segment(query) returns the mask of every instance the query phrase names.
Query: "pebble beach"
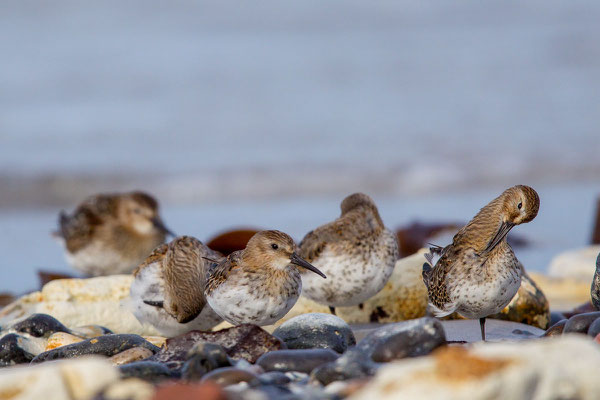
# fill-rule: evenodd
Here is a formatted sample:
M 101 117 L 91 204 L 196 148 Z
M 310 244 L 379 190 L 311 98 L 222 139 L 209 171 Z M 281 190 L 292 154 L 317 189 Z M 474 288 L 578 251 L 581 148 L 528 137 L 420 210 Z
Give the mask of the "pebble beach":
M 6 62 L 0 63 L 0 379 L 0 399 L 94 400 L 253 399 L 599 399 L 600 383 L 595 373 L 600 367 L 600 248 L 600 142 L 598 133 L 600 88 L 597 77 L 600 5 L 590 1 L 503 2 L 447 4 L 402 2 L 326 4 L 316 2 L 243 4 L 181 1 L 167 5 L 155 1 L 91 4 L 60 0 L 52 5 L 11 0 L 0 6 L 0 41 Z M 59 211 L 72 211 L 87 195 L 143 190 L 158 198 L 162 220 L 178 235 L 191 235 L 206 243 L 243 250 L 248 232 L 279 228 L 299 243 L 306 233 L 339 216 L 340 201 L 354 191 L 371 195 L 386 226 L 398 235 L 401 253 L 384 288 L 360 305 L 331 309 L 302 296 L 280 320 L 267 326 L 221 322 L 212 329 L 167 337 L 132 314 L 130 290 L 134 277 L 130 274 L 89 277 L 71 267 L 51 233 L 57 229 Z M 421 274 L 428 244 L 443 245 L 491 199 L 515 184 L 527 184 L 536 189 L 542 203 L 536 219 L 512 231 L 507 238 L 525 271 L 518 292 L 502 311 L 487 318 L 486 341 L 481 341 L 479 322 L 456 315 L 435 319 L 428 310 L 428 294 Z

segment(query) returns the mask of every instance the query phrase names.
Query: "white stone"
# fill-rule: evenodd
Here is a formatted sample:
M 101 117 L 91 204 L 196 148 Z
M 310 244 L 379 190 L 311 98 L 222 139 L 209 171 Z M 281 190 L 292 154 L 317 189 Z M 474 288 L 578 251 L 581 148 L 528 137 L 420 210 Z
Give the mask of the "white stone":
M 81 358 L 49 362 L 33 366 L 20 366 L 5 368 L 0 372 L 0 399 L 23 400 L 86 400 L 91 398 L 100 390 L 112 382 L 119 380 L 119 372 L 107 361 L 98 357 L 83 357 Z
M 548 274 L 553 277 L 570 278 L 578 279 L 591 284 L 592 279 L 594 275 L 597 257 L 600 252 L 600 244 L 579 249 L 567 251 L 559 254 L 552 259 L 548 270 Z
M 438 350 L 429 356 L 397 361 L 382 367 L 371 382 L 352 396 L 351 400 L 422 399 L 472 400 L 529 399 L 537 400 L 548 399 L 597 399 L 600 392 L 600 382 L 597 378 L 597 372 L 600 368 L 600 347 L 585 335 L 566 335 L 558 337 L 522 342 L 478 343 L 469 347 L 449 346 Z
M 157 335 L 158 333 L 153 327 L 141 324 L 124 304 L 129 298 L 130 285 L 133 279 L 132 275 L 115 275 L 85 279 L 69 279 L 55 280 L 48 283 L 40 291 L 31 293 L 20 298 L 7 306 L 0 311 L 0 326 L 9 326 L 17 320 L 22 319 L 34 313 L 43 313 L 51 315 L 68 327 L 73 328 L 85 325 L 101 325 L 117 333 L 133 333 L 143 335 Z

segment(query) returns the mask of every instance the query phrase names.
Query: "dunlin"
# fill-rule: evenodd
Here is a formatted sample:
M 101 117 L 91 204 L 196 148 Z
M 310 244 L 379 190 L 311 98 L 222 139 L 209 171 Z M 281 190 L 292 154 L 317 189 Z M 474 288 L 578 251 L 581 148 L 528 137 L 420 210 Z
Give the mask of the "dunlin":
M 189 236 L 182 236 L 176 238 L 168 244 L 164 244 L 155 249 L 152 253 L 134 272 L 135 278 L 130 291 L 130 302 L 134 315 L 143 323 L 149 323 L 165 336 L 172 337 L 191 330 L 207 330 L 219 323 L 221 319 L 206 302 L 204 291 L 208 274 L 208 268 L 213 260 L 221 260 L 223 257 L 206 246 L 198 240 Z
M 454 236 L 452 244 L 445 247 L 433 247 L 426 257 L 428 262 L 423 265 L 423 280 L 428 290 L 429 304 L 434 314 L 439 317 L 449 315 L 455 311 L 467 318 L 480 320 L 481 336 L 485 341 L 485 318 L 500 311 L 507 306 L 520 287 L 522 271 L 522 267 L 506 240 L 507 233 L 516 225 L 529 222 L 535 218 L 538 212 L 540 203 L 538 194 L 531 187 L 518 185 L 508 189 L 480 210 L 478 214 Z
M 61 211 L 59 218 L 59 230 L 53 234 L 64 244 L 67 261 L 73 268 L 92 276 L 129 273 L 151 253 L 153 249 L 165 241 L 166 234 L 171 234 L 159 217 L 157 201 L 147 193 L 133 192 L 124 194 L 100 194 L 90 197 L 80 204 L 70 216 Z
M 300 244 L 300 256 L 312 263 L 328 276 L 327 280 L 316 279 L 312 274 L 302 273 L 303 295 L 315 301 L 330 306 L 330 310 L 335 313 L 334 307 L 358 305 L 373 296 L 383 288 L 392 273 L 399 254 L 396 235 L 385 227 L 373 200 L 365 194 L 355 193 L 345 198 L 341 204 L 341 216 L 332 222 L 323 225 L 308 233 Z
M 323 273 L 297 255 L 295 251 L 296 247 L 292 238 L 283 232 L 272 230 L 259 232 L 250 239 L 244 250 L 235 251 L 219 263 L 212 265 L 205 293 L 209 305 L 224 319 L 234 325 L 249 323 L 260 325 L 273 324 L 287 313 L 296 302 L 301 291 L 302 283 L 298 267 L 308 270 L 320 276 L 319 280 L 326 277 Z

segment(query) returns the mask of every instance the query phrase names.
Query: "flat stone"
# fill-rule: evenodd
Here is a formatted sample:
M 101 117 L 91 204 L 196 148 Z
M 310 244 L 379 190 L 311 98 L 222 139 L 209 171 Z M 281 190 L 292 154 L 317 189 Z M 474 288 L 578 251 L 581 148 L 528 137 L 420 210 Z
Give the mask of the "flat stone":
M 159 383 L 166 380 L 179 378 L 181 376 L 176 372 L 171 370 L 161 363 L 144 360 L 145 361 L 139 361 L 126 364 L 118 367 L 122 378 L 138 378 L 148 382 Z
M 594 274 L 592 281 L 591 290 L 591 299 L 595 309 L 600 311 L 600 252 L 596 259 L 596 266 Z
M 600 391 L 600 381 L 596 375 L 600 367 L 600 351 L 597 344 L 584 335 L 565 335 L 558 337 L 524 342 L 478 343 L 468 346 L 447 346 L 425 357 L 409 358 L 383 365 L 369 383 L 348 399 L 353 400 L 375 399 L 382 400 L 409 399 L 446 400 L 535 399 L 595 399 Z
M 47 351 L 63 346 L 71 344 L 80 342 L 84 340 L 80 337 L 68 333 L 62 332 L 56 332 L 51 335 L 48 339 L 46 344 L 45 351 Z
M 563 333 L 581 333 L 586 334 L 591 324 L 600 317 L 600 311 L 595 311 L 597 312 L 593 312 L 578 314 L 573 316 L 569 318 L 564 328 Z
M 96 337 L 108 334 L 113 334 L 114 332 L 107 328 L 99 325 L 85 325 L 72 329 L 73 334 L 87 339 Z
M 331 314 L 319 313 L 307 313 L 290 319 L 278 327 L 272 334 L 284 341 L 288 349 L 305 349 L 318 348 L 331 349 L 339 353 L 343 353 L 348 347 L 357 343 L 350 327 L 345 321 L 338 317 Z
M 192 331 L 173 338 L 167 339 L 165 347 L 151 358 L 154 361 L 169 363 L 171 368 L 180 368 L 185 361 L 187 361 L 189 351 L 199 342 L 206 342 L 218 344 L 224 348 L 227 355 L 233 359 L 244 359 L 254 364 L 258 358 L 263 354 L 269 351 L 284 349 L 285 345 L 281 340 L 271 335 L 256 325 L 245 324 L 238 326 L 221 330 L 216 332 Z
M 543 335 L 545 331 L 536 327 L 515 322 L 490 319 L 486 319 L 485 330 L 486 328 L 486 341 L 490 342 L 506 340 L 517 341 L 532 339 Z M 450 342 L 476 342 L 481 341 L 481 337 L 479 320 L 449 320 L 441 322 L 446 335 L 446 339 Z
M 36 337 L 47 337 L 56 332 L 63 332 L 70 333 L 72 331 L 55 318 L 49 315 L 45 314 L 36 313 L 21 321 L 14 324 L 11 329 L 12 329 L 20 333 L 26 333 Z
M 94 356 L 68 360 L 60 360 L 56 362 L 30 366 L 20 366 L 5 368 L 0 374 L 0 398 L 15 400 L 36 399 L 59 400 L 83 400 L 90 399 L 97 393 L 110 384 L 118 381 L 119 377 L 117 369 L 111 366 L 106 360 Z
M 83 355 L 98 354 L 96 355 L 112 356 L 125 350 L 135 347 L 143 347 L 150 350 L 154 353 L 158 352 L 160 349 L 142 338 L 141 336 L 128 334 L 114 334 L 110 335 L 106 335 L 90 339 L 80 342 L 60 347 L 37 355 L 32 361 L 33 364 L 57 359 L 78 357 Z
M 298 349 L 294 350 L 281 350 L 269 352 L 264 354 L 255 362 L 266 371 L 278 371 L 282 372 L 295 371 L 309 373 L 316 368 L 326 363 L 333 362 L 339 357 L 340 354 L 330 349 Z
M 148 358 L 154 354 L 151 350 L 143 347 L 133 347 L 116 354 L 109 358 L 109 362 L 114 365 L 117 366 L 143 360 Z

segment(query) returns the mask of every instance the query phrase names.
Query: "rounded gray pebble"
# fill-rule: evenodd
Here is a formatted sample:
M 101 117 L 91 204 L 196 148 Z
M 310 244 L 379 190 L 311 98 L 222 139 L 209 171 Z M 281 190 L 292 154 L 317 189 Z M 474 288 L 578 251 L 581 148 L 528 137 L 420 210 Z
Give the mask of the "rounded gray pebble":
M 343 353 L 349 346 L 353 346 L 356 342 L 353 332 L 347 323 L 339 317 L 330 314 L 320 313 L 309 313 L 300 315 L 289 320 L 284 323 L 273 332 L 273 335 L 284 341 L 288 349 L 309 349 L 316 348 L 331 349 L 339 353 Z

